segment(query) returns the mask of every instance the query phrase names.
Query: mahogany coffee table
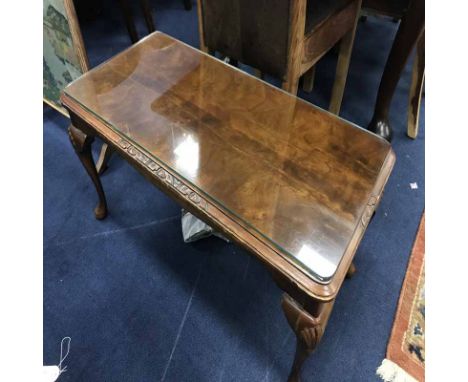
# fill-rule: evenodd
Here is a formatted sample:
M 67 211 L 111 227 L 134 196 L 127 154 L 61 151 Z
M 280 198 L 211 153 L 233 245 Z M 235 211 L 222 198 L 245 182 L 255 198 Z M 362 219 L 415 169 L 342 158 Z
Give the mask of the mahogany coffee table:
M 391 147 L 385 140 L 166 35 L 156 32 L 76 80 L 63 91 L 62 100 L 71 117 L 70 140 L 95 186 L 100 200 L 94 212 L 99 220 L 107 215 L 106 199 L 91 153 L 91 144 L 97 135 L 163 192 L 175 199 L 182 206 L 260 259 L 270 271 L 277 284 L 284 292 L 282 306 L 288 321 L 297 336 L 297 347 L 289 381 L 297 381 L 305 357 L 316 348 L 322 336 L 336 296 L 345 277 L 353 272 L 352 259 L 380 197 L 395 160 Z

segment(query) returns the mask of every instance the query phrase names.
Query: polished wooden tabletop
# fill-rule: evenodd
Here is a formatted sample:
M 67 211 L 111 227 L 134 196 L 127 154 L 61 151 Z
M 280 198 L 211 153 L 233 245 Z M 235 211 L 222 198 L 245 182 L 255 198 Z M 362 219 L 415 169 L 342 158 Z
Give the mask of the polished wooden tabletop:
M 87 73 L 65 89 L 65 95 L 74 100 L 125 139 L 141 149 L 151 158 L 165 165 L 208 200 L 244 224 L 278 252 L 319 283 L 328 283 L 333 276 L 351 241 L 358 226 L 364 223 L 367 205 L 377 202 L 373 190 L 383 167 L 393 155 L 390 145 L 382 139 L 358 127 L 180 42 L 160 32 L 156 32 L 110 60 Z

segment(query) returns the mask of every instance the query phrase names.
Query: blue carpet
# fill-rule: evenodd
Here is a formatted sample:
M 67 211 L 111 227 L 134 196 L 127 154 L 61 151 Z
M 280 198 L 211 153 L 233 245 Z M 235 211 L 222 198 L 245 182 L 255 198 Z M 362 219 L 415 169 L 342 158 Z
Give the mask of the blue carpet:
M 71 148 L 66 131 L 68 120 L 51 109 L 44 108 L 44 365 L 58 364 L 60 340 L 67 335 L 72 338 L 70 354 L 65 362 L 69 369 L 59 378 L 63 381 L 286 381 L 295 346 L 295 338 L 284 317 L 279 304 L 281 293 L 261 264 L 237 246 L 213 237 L 193 244 L 184 244 L 181 235 L 179 207 L 146 181 L 124 161 L 115 156 L 102 180 L 107 194 L 110 213 L 105 221 L 95 221 L 92 210 L 96 201 L 95 191 Z M 343 285 L 323 339 L 317 351 L 305 362 L 303 381 L 378 381 L 375 372 L 384 356 L 409 255 L 424 205 L 424 109 L 417 141 L 406 138 L 407 101 L 411 69 L 408 65 L 397 89 L 392 107 L 391 121 L 395 131 L 393 145 L 397 155 L 397 162 L 379 209 L 360 246 L 355 259 L 358 273 Z M 370 120 L 380 78 L 397 26 L 388 20 L 369 18 L 367 22 L 359 24 L 341 115 L 361 126 Z M 97 20 L 83 26 L 84 38 L 92 66 L 96 65 L 128 46 L 129 40 L 114 1 Z M 194 46 L 198 46 L 197 10 L 185 11 L 181 0 L 154 2 L 157 28 Z M 310 96 L 301 92 L 300 96 L 323 107 L 328 105 L 337 56 L 329 54 L 318 64 L 315 90 Z M 409 182 L 417 182 L 419 189 L 411 190 Z

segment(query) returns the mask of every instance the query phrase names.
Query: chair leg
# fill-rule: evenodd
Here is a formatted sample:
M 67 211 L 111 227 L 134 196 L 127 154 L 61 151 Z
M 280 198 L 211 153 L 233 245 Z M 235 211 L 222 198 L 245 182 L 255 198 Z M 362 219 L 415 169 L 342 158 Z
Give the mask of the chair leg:
M 286 73 L 282 85 L 282 89 L 295 95 L 297 94 L 297 92 L 299 79 L 301 75 L 301 67 L 303 56 L 306 8 L 307 3 L 306 0 L 290 1 L 290 18 L 288 47 L 287 66 Z
M 155 26 L 154 21 L 152 15 L 152 10 L 150 4 L 148 0 L 140 0 L 140 3 L 143 14 L 148 31 L 148 33 L 151 33 L 155 31 Z
M 294 95 L 296 95 L 297 94 L 298 86 L 300 76 L 298 73 L 297 75 L 293 75 L 289 76 L 289 81 L 284 81 L 282 84 L 282 89 Z
M 425 34 L 423 33 L 418 42 L 412 70 L 412 80 L 410 90 L 408 110 L 408 118 L 407 135 L 411 138 L 415 139 L 417 137 L 419 125 L 419 116 L 425 72 Z
M 303 76 L 303 83 L 302 87 L 303 91 L 308 92 L 312 92 L 314 86 L 315 72 L 315 66 L 314 64 Z
M 199 38 L 200 50 L 206 53 L 213 54 L 211 53 L 210 53 L 208 48 L 205 43 L 204 36 L 203 20 L 202 3 L 201 5 L 202 0 L 197 0 L 197 10 L 198 22 Z
M 282 83 L 282 89 L 294 95 L 297 95 L 299 80 L 301 75 L 300 68 L 300 62 L 301 56 L 297 56 L 293 58 L 290 58 L 291 62 L 288 66 L 286 75 L 286 79 Z
M 347 78 L 349 65 L 352 51 L 357 24 L 361 2 L 359 1 L 353 28 L 343 37 L 340 43 L 339 54 L 337 64 L 335 77 L 329 109 L 330 112 L 339 115 L 340 110 L 345 87 Z
M 119 0 L 119 4 L 124 18 L 129 36 L 131 40 L 132 44 L 137 42 L 139 39 L 135 24 L 133 17 L 133 15 L 130 4 L 129 4 L 128 0 Z

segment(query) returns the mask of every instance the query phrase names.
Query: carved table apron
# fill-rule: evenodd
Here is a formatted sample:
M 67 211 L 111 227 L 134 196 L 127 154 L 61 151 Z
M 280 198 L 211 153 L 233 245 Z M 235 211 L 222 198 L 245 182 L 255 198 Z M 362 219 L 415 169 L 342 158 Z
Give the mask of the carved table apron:
M 95 186 L 100 200 L 95 210 L 95 217 L 102 220 L 107 214 L 107 205 L 105 195 L 91 153 L 91 146 L 95 137 L 99 137 L 141 173 L 149 181 L 189 211 L 261 260 L 269 270 L 278 286 L 284 291 L 282 306 L 288 322 L 295 333 L 297 338 L 296 353 L 288 381 L 298 381 L 302 364 L 306 358 L 317 346 L 323 334 L 337 294 L 346 275 L 351 276 L 355 269 L 352 262 L 357 247 L 379 201 L 395 160 L 393 152 L 390 147 L 374 184 L 369 198 L 334 274 L 328 282 L 320 282 L 311 277 L 292 259 L 286 256 L 257 232 L 248 227 L 244 221 L 218 204 L 203 196 L 165 163 L 149 155 L 123 133 L 111 128 L 108 123 L 68 95 L 66 91 L 62 94 L 62 102 L 69 112 L 72 124 L 69 129 L 70 139 L 77 154 Z M 235 76 L 244 77 L 240 72 Z

